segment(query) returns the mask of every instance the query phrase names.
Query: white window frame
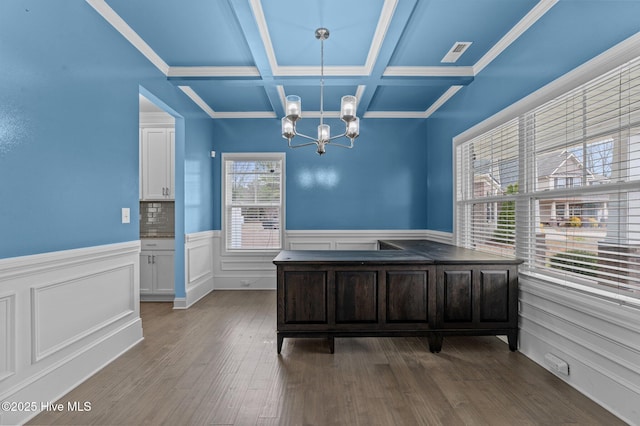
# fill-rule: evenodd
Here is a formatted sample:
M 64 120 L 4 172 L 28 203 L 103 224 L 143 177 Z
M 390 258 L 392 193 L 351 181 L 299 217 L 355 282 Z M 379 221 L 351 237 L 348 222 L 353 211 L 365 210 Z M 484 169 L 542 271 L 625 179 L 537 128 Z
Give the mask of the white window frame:
M 285 153 L 223 153 L 221 160 L 221 221 L 223 249 L 224 253 L 229 254 L 246 254 L 250 255 L 261 254 L 275 254 L 282 250 L 285 246 L 285 226 L 286 220 L 285 216 L 286 196 L 286 172 L 285 174 L 286 157 Z M 279 205 L 280 213 L 280 220 L 278 225 L 280 246 L 271 248 L 230 248 L 227 225 L 227 179 L 226 166 L 228 161 L 279 161 L 281 168 L 280 193 L 280 201 Z
M 519 119 L 521 127 L 520 145 L 521 153 L 519 185 L 527 185 L 526 179 L 521 179 L 525 175 L 532 176 L 531 164 L 535 162 L 524 153 L 526 142 L 525 128 L 529 112 L 546 103 L 636 58 L 631 49 L 615 48 L 552 83 L 465 132 L 453 138 L 453 175 L 455 192 L 453 197 L 454 225 L 454 241 L 463 246 L 469 239 L 469 231 L 458 226 L 471 219 L 468 217 L 458 217 L 462 214 L 469 215 L 469 208 L 460 211 L 458 207 L 460 191 L 469 191 L 469 185 L 473 185 L 468 176 L 460 181 L 458 162 L 464 160 L 463 153 L 458 151 L 458 147 L 514 119 Z M 536 216 L 535 207 L 537 203 L 532 202 L 536 197 L 536 193 L 525 188 L 524 194 L 516 196 L 518 215 L 516 219 L 516 238 L 515 253 L 526 261 L 531 252 L 530 244 L 534 244 L 535 237 L 531 238 L 532 232 L 529 218 Z M 534 269 L 529 271 L 525 266 L 524 273 L 546 281 L 569 287 L 605 298 L 640 306 L 640 302 L 637 298 L 598 286 L 590 287 L 574 277 L 555 277 L 547 271 L 540 273 Z M 637 49 L 639 43 L 636 39 L 635 44 Z

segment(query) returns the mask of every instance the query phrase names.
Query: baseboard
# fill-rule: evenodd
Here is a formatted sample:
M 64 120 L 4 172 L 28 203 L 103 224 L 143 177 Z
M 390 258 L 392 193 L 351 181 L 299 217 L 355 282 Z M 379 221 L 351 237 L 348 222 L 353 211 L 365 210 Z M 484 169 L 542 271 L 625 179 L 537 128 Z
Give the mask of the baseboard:
M 54 402 L 62 397 L 143 340 L 141 319 L 137 319 L 120 329 L 74 355 L 69 359 L 56 365 L 44 372 L 28 384 L 7 397 L 0 398 L 3 401 L 36 401 L 40 403 Z M 26 413 L 4 413 L 17 415 L 13 418 L 9 416 L 2 419 L 2 424 L 21 424 L 36 416 L 40 412 Z M 101 401 L 77 401 L 81 403 L 88 402 L 95 406 Z
M 215 290 L 276 290 L 276 276 L 274 271 L 265 271 L 265 273 L 260 275 L 249 274 L 229 275 L 222 275 L 216 276 L 215 286 Z
M 196 303 L 212 291 L 213 291 L 213 276 L 211 275 L 197 284 L 189 287 L 186 292 L 186 297 L 182 298 L 173 298 L 174 305 L 174 309 L 187 309 Z
M 141 294 L 140 297 L 140 302 L 173 302 L 175 297 L 171 294 Z

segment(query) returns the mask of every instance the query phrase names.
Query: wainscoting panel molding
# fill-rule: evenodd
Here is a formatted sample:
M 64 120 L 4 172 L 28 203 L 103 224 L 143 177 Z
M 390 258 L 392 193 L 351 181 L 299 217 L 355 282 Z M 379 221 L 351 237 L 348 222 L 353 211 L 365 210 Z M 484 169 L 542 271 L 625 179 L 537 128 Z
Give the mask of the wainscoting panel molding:
M 142 326 L 139 314 L 139 263 L 140 241 L 129 242 L 5 259 L 0 259 L 0 348 L 0 401 L 17 402 L 31 401 L 45 403 L 56 400 L 134 345 L 142 339 Z M 20 424 L 35 416 L 37 412 L 2 412 L 2 424 Z
M 31 290 L 32 296 L 32 359 L 34 363 L 127 316 L 134 312 L 134 264 L 123 266 L 53 283 L 33 286 Z
M 441 242 L 451 243 L 453 236 L 449 233 L 425 230 L 353 230 L 337 231 L 333 230 L 331 231 L 287 231 L 286 235 L 287 249 L 296 250 L 377 250 L 377 240 L 386 239 L 428 239 Z
M 0 295 L 0 384 L 5 379 L 15 373 L 15 367 L 14 363 L 16 350 L 15 343 L 15 328 L 16 324 L 15 317 L 15 293 Z
M 214 231 L 205 231 L 185 235 L 185 275 L 186 297 L 182 299 L 175 298 L 174 305 L 174 309 L 184 309 L 188 308 L 214 289 L 214 273 L 213 269 L 214 259 Z
M 640 350 L 640 305 L 625 304 L 596 297 L 587 293 L 560 286 L 521 274 L 519 282 L 520 286 L 520 351 L 524 354 L 628 423 L 635 424 L 640 420 Z M 553 370 L 544 360 L 548 353 L 566 362 L 570 368 L 568 375 Z
M 384 239 L 428 239 L 448 243 L 452 242 L 452 234 L 438 231 L 418 230 L 324 230 L 317 231 L 297 230 L 295 231 L 286 231 L 284 248 L 291 250 L 377 250 L 377 240 Z M 214 231 L 213 237 L 214 261 L 214 273 L 215 289 L 219 290 L 266 289 L 272 290 L 276 288 L 276 269 L 272 261 L 278 252 L 261 255 L 257 255 L 250 253 L 228 253 L 224 251 L 222 235 L 220 231 Z

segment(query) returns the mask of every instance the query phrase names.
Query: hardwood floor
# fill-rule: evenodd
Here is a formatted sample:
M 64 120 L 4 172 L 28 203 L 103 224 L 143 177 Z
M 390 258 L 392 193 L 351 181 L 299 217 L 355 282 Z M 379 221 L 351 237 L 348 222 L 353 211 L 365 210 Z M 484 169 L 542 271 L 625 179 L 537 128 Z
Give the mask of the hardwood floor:
M 615 425 L 624 423 L 518 352 L 510 352 L 506 344 L 494 337 L 446 337 L 440 354 L 430 354 L 426 341 L 419 338 L 354 338 L 336 339 L 334 355 L 329 354 L 326 341 L 315 339 L 285 339 L 281 356 L 276 355 L 276 291 L 215 291 L 189 309 L 174 311 L 169 303 L 142 303 L 141 308 L 145 340 L 65 396 L 58 402 L 91 402 L 90 412 L 43 412 L 28 424 L 37 424 L 220 425 L 411 425 Z

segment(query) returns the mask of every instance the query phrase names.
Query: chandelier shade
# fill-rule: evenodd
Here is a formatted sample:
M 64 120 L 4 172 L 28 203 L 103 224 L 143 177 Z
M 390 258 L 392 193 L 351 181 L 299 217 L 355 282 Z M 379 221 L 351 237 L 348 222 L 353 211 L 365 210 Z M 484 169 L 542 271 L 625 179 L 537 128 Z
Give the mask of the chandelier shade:
M 288 95 L 285 99 L 285 116 L 281 120 L 281 129 L 282 137 L 288 140 L 288 144 L 290 148 L 297 148 L 316 144 L 318 154 L 322 156 L 325 152 L 325 146 L 330 145 L 339 146 L 345 148 L 353 148 L 354 139 L 359 136 L 359 119 L 357 116 L 357 97 L 350 95 L 341 97 L 340 118 L 345 124 L 345 130 L 342 134 L 331 136 L 330 131 L 330 126 L 324 123 L 324 42 L 329 36 L 329 31 L 325 28 L 318 28 L 315 32 L 315 37 L 321 41 L 321 68 L 320 91 L 320 123 L 317 129 L 317 137 L 312 137 L 298 132 L 296 128 L 296 122 L 302 118 L 302 105 L 301 98 L 296 95 Z M 304 139 L 312 141 L 298 144 L 292 144 L 292 141 L 295 136 L 299 136 Z M 333 141 L 343 137 L 349 139 L 349 144 L 343 144 Z

